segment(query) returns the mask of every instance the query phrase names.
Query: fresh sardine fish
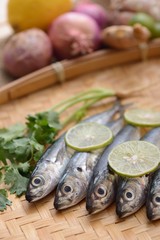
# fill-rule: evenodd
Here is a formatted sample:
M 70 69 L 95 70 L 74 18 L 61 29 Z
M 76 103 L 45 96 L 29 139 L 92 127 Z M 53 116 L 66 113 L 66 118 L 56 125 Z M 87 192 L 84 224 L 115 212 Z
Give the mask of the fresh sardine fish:
M 93 171 L 93 174 L 89 183 L 86 200 L 86 209 L 87 209 L 89 213 L 96 213 L 101 211 L 106 208 L 114 201 L 116 193 L 116 187 L 117 175 L 112 172 L 109 168 L 108 163 L 108 157 L 112 149 L 116 146 L 126 141 L 139 139 L 140 137 L 139 129 L 135 127 L 130 125 L 126 125 L 117 135 L 111 144 L 106 148 L 97 164 L 96 165 Z
M 137 211 L 144 205 L 146 198 L 147 188 L 148 190 L 149 177 L 144 175 L 145 176 L 133 178 L 129 179 L 130 178 L 124 178 L 120 180 L 119 181 L 119 185 L 116 200 L 116 212 L 117 214 L 120 218 L 128 216 L 136 212 Z
M 45 152 L 37 163 L 35 168 L 32 174 L 31 175 L 27 189 L 26 196 L 26 200 L 30 202 L 33 202 L 38 200 L 44 197 L 54 190 L 58 183 L 70 159 L 74 152 L 72 149 L 66 146 L 64 138 L 65 134 L 64 134 L 54 142 Z M 107 111 L 94 115 L 82 121 L 85 122 L 96 122 L 102 124 L 104 124 L 110 121 L 117 112 L 120 111 L 121 107 L 119 103 L 116 103 L 114 106 Z
M 153 174 L 153 176 L 151 173 L 151 177 L 148 191 L 146 204 L 146 208 L 147 216 L 149 220 L 156 220 L 160 219 L 160 168 L 158 168 Z M 158 127 L 151 130 L 154 137 L 155 137 L 156 141 L 154 144 L 160 148 L 160 127 Z
M 149 183 L 149 175 L 145 175 L 141 177 L 131 178 L 127 178 L 121 179 L 118 189 L 118 191 L 116 199 L 116 212 L 119 217 L 125 217 L 130 215 L 138 211 L 144 204 L 146 200 Z M 160 146 L 160 128 L 156 128 L 158 129 L 153 129 L 148 132 L 141 140 L 149 142 L 157 146 Z M 149 216 L 150 214 L 150 207 L 151 205 L 148 199 L 148 203 L 147 210 Z M 149 197 L 151 196 L 149 193 Z
M 85 198 L 86 194 L 87 187 L 94 167 L 97 162 L 99 159 L 103 151 L 103 148 L 92 152 L 79 152 L 75 153 L 71 159 L 63 176 L 58 185 L 55 197 L 54 205 L 57 210 L 64 209 L 74 205 L 78 203 L 83 199 Z M 106 125 L 112 130 L 114 136 L 122 127 L 123 125 L 123 119 L 119 119 L 114 121 Z
M 151 177 L 151 181 L 148 192 L 147 196 L 146 207 L 147 216 L 149 220 L 156 220 L 160 219 L 160 169 L 159 169 L 154 172 L 154 173 Z

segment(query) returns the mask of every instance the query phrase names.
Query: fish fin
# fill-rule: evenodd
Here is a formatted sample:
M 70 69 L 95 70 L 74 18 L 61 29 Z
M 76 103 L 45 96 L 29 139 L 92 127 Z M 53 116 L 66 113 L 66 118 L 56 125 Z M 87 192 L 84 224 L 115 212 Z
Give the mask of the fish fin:
M 86 170 L 90 170 L 92 167 L 93 162 L 91 157 L 90 156 L 87 160 L 86 165 Z
M 143 185 L 145 186 L 149 184 L 149 176 L 144 175 L 141 179 L 143 180 Z
M 102 174 L 98 171 L 99 172 L 94 173 L 93 178 L 93 183 L 96 184 L 99 179 L 101 175 L 99 174 Z
M 55 162 L 57 162 L 57 161 L 61 163 L 59 164 L 63 164 L 65 158 L 67 157 L 68 158 L 69 157 L 67 151 L 66 147 L 64 145 L 64 147 L 60 149 L 57 155 Z
M 99 157 L 100 156 L 96 156 L 95 153 L 91 154 L 92 153 L 88 153 L 90 154 L 90 157 L 87 158 L 86 166 L 86 170 L 93 170 L 93 168 L 95 165 Z

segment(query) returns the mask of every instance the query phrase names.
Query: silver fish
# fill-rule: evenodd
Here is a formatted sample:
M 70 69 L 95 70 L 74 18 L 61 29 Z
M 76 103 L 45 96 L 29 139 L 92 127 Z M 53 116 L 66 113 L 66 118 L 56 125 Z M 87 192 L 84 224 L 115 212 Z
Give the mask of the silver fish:
M 160 219 L 160 169 L 158 169 L 158 170 L 154 172 L 153 176 L 151 176 L 151 181 L 147 196 L 146 206 L 146 210 L 147 216 L 149 220 L 156 220 Z
M 117 214 L 120 218 L 128 216 L 134 213 L 140 209 L 143 205 L 145 203 L 147 190 L 148 189 L 149 177 L 144 175 L 145 176 L 133 178 L 129 179 L 130 178 L 124 178 L 120 180 L 119 181 L 119 185 L 116 198 L 116 212 Z
M 149 175 L 143 175 L 145 176 L 134 178 L 127 178 L 121 179 L 118 189 L 116 200 L 116 212 L 119 217 L 125 217 L 130 215 L 138 211 L 144 204 L 146 200 L 149 183 Z M 141 140 L 149 142 L 158 146 L 159 145 L 160 146 L 160 129 L 156 128 L 158 129 L 153 129 L 148 132 Z M 148 205 L 149 207 L 149 203 L 148 201 Z M 150 211 L 149 209 L 148 212 Z
M 86 209 L 87 209 L 89 213 L 96 213 L 101 211 L 107 207 L 114 201 L 116 192 L 116 187 L 117 175 L 112 172 L 109 168 L 108 163 L 108 156 L 112 149 L 119 144 L 124 142 L 125 141 L 139 139 L 140 136 L 139 129 L 130 125 L 126 125 L 117 135 L 111 144 L 106 148 L 97 164 L 94 169 L 93 172 L 87 191 L 86 204 Z
M 148 191 L 147 195 L 146 206 L 146 210 L 147 216 L 149 220 L 156 220 L 160 219 L 160 168 L 159 168 L 152 174 L 151 175 L 150 182 Z M 155 145 L 160 148 L 160 127 L 158 127 L 151 130 L 155 136 L 155 139 L 157 136 L 157 140 L 155 144 Z
M 87 187 L 94 167 L 97 162 L 99 159 L 102 153 L 103 149 L 99 149 L 99 150 L 91 152 L 78 152 L 74 154 L 70 161 L 64 174 L 57 187 L 57 190 L 55 196 L 54 205 L 57 210 L 64 209 L 72 206 L 78 203 L 83 199 L 85 198 L 86 194 Z M 112 122 L 113 123 L 106 124 L 112 131 L 114 135 L 122 128 L 123 124 L 123 119 L 121 118 L 119 119 Z
M 64 134 L 54 142 L 45 152 L 37 163 L 35 168 L 32 174 L 31 175 L 27 189 L 26 196 L 26 200 L 30 202 L 33 202 L 38 200 L 44 197 L 54 190 L 58 183 L 70 159 L 74 152 L 71 148 L 67 147 L 64 140 L 65 134 Z M 111 108 L 107 111 L 94 115 L 82 121 L 85 122 L 95 122 L 99 123 L 104 124 L 112 119 L 115 114 L 121 109 L 119 102 L 116 102 L 112 108 Z

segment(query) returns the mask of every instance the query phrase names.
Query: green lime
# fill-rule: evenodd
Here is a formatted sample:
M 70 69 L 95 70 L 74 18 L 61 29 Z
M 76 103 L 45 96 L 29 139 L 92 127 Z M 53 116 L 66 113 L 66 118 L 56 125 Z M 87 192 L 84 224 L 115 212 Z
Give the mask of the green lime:
M 100 148 L 104 147 L 111 143 L 113 139 L 113 135 L 111 130 L 107 127 L 103 125 L 93 122 L 84 122 L 86 123 L 81 123 L 76 125 L 67 131 L 66 135 L 65 136 L 66 144 L 72 148 L 78 151 L 91 151 Z
M 156 22 L 154 25 L 153 33 L 153 37 L 156 38 L 160 37 L 160 22 Z
M 133 125 L 139 126 L 150 127 L 155 127 L 160 126 L 160 112 L 157 112 L 153 110 L 135 109 L 132 109 L 128 110 L 124 113 L 124 117 L 127 122 Z
M 127 141 L 115 147 L 110 153 L 108 157 L 110 167 L 118 174 L 122 176 L 131 177 L 138 177 L 153 171 L 158 167 L 160 160 L 160 153 L 159 148 L 152 144 L 148 142 L 144 141 Z
M 138 13 L 137 13 L 133 16 L 129 22 L 130 25 L 135 25 L 133 24 L 139 23 L 144 26 L 148 28 L 151 32 L 152 33 L 154 28 L 155 22 L 153 18 L 149 15 L 145 13 L 140 12 Z

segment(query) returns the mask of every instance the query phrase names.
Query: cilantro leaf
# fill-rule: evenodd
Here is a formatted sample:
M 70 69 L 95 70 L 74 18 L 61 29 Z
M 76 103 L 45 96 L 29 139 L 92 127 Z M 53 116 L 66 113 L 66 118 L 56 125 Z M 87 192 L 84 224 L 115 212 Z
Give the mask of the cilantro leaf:
M 26 131 L 26 126 L 22 124 L 16 124 L 7 129 L 6 128 L 0 129 L 0 141 L 5 142 L 7 142 L 15 138 L 18 138 L 23 136 L 25 131 Z
M 32 157 L 34 161 L 35 161 L 39 160 L 44 151 L 44 146 L 40 144 L 34 139 L 33 138 L 30 142 L 31 148 L 32 146 L 33 157 Z
M 4 178 L 4 175 L 1 171 L 0 173 L 0 184 L 1 184 Z M 2 169 L 4 168 L 0 168 L 0 172 Z
M 61 129 L 61 125 L 59 121 L 59 114 L 57 112 L 49 111 L 47 115 L 48 122 L 48 126 L 52 128 L 60 130 Z
M 30 163 L 28 162 L 21 163 L 21 161 L 17 166 L 18 170 L 24 173 L 28 173 L 28 172 L 30 168 Z
M 6 158 L 6 152 L 4 148 L 3 149 L 3 145 L 0 141 L 0 161 L 2 161 L 4 165 L 7 165 Z
M 37 127 L 33 133 L 34 138 L 40 143 L 42 144 L 46 144 L 51 143 L 53 142 L 53 138 L 54 138 L 57 132 L 58 131 L 51 131 L 51 129 L 47 127 L 43 127 L 43 128 L 39 126 L 37 126 Z
M 12 141 L 13 141 L 17 138 L 19 138 L 23 136 L 26 130 L 26 129 L 25 125 L 19 124 L 17 124 L 7 129 L 3 128 L 4 129 L 0 129 L 0 161 L 4 162 L 2 163 L 6 165 L 7 165 L 6 159 L 9 158 L 11 151 L 9 153 L 8 150 L 8 145 L 10 145 Z M 12 149 L 12 153 L 13 151 L 14 153 L 14 149 Z M 10 149 L 11 147 L 11 146 L 9 147 Z
M 23 162 L 23 163 L 32 159 L 36 161 L 38 156 L 39 158 L 42 154 L 44 150 L 44 146 L 40 144 L 34 139 L 26 138 L 25 137 L 23 138 L 14 139 L 4 144 L 4 145 L 2 149 L 2 154 L 1 153 L 1 147 L 0 150 L 0 158 L 1 156 L 2 160 L 7 159 L 11 160 L 10 161 L 19 164 L 16 162 Z M 3 154 L 4 152 L 4 155 L 2 155 Z M 4 156 L 6 157 L 3 157 Z
M 0 189 L 0 211 L 4 211 L 5 210 L 7 205 L 9 206 L 13 203 L 8 199 L 7 198 L 7 191 L 4 189 Z
M 15 160 L 20 162 L 24 162 L 31 158 L 32 152 L 31 146 L 30 143 L 30 139 L 28 138 L 17 138 L 19 139 L 14 139 L 10 141 L 5 144 L 4 143 L 3 150 L 4 148 L 6 158 L 10 160 L 11 161 L 15 161 Z
M 27 178 L 23 176 L 19 173 L 18 169 L 16 169 L 16 168 L 12 166 L 10 167 L 6 170 L 5 179 L 4 177 L 5 184 L 10 185 L 9 189 L 11 194 L 15 193 L 17 196 L 21 196 L 22 194 L 26 192 L 28 182 L 28 178 Z
M 35 138 L 37 142 L 44 145 L 45 144 L 54 142 L 53 141 L 53 139 L 57 133 L 61 128 L 61 125 L 59 121 L 59 114 L 56 112 L 51 111 L 48 111 L 44 112 L 38 113 L 34 115 L 28 115 L 27 118 L 27 124 L 29 131 L 29 135 Z

